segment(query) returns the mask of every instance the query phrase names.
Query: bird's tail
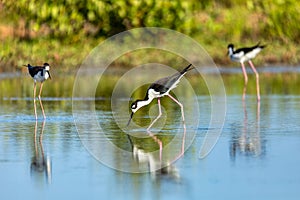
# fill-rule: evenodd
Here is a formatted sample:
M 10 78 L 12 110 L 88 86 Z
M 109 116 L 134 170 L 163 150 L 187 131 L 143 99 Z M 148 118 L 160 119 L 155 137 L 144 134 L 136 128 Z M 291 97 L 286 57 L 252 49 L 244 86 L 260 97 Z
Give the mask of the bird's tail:
M 262 49 L 266 47 L 268 45 L 260 45 L 261 42 L 259 41 L 255 47 L 258 47 Z
M 194 69 L 194 66 L 191 64 L 190 64 L 179 73 L 183 74 L 190 70 Z

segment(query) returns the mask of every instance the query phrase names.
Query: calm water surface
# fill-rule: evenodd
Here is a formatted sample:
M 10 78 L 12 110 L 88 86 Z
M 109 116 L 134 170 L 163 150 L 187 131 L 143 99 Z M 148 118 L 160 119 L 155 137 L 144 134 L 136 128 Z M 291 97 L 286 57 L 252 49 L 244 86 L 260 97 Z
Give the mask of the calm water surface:
M 100 162 L 87 151 L 77 133 L 72 114 L 72 100 L 68 98 L 44 98 L 44 105 L 47 117 L 45 122 L 40 118 L 36 125 L 33 114 L 32 99 L 25 97 L 12 98 L 10 97 L 1 99 L 0 112 L 0 183 L 1 199 L 106 199 L 110 198 L 117 199 L 239 199 L 299 199 L 300 195 L 300 158 L 298 154 L 300 150 L 300 95 L 289 94 L 285 95 L 271 94 L 263 95 L 260 105 L 256 103 L 255 96 L 249 95 L 244 105 L 239 94 L 227 95 L 227 114 L 222 134 L 212 152 L 205 159 L 199 159 L 199 153 L 209 122 L 205 113 L 210 113 L 207 105 L 210 101 L 209 96 L 197 96 L 201 113 L 199 125 L 196 130 L 196 135 L 191 145 L 181 158 L 162 171 L 150 173 L 125 173 L 110 168 Z M 113 119 L 109 107 L 109 100 L 105 99 L 96 101 L 97 115 L 108 131 L 104 134 L 110 141 L 129 152 L 134 149 L 138 152 L 135 156 L 140 156 L 133 165 L 146 168 L 159 162 L 159 156 L 148 156 L 147 151 L 159 149 L 159 141 L 165 143 L 177 133 L 163 130 L 156 138 L 151 138 L 144 144 L 135 139 L 129 140 L 118 128 L 115 123 L 109 122 Z M 101 152 L 105 152 L 116 163 L 120 162 L 122 155 L 109 152 L 101 146 L 95 146 Z M 172 123 L 167 121 L 166 130 L 177 129 L 176 120 Z M 180 119 L 180 111 L 175 109 L 173 119 Z M 187 124 L 187 135 L 195 129 Z M 187 101 L 184 105 L 187 109 L 194 106 Z M 84 105 L 78 112 L 86 112 Z M 178 150 L 182 142 L 178 140 Z

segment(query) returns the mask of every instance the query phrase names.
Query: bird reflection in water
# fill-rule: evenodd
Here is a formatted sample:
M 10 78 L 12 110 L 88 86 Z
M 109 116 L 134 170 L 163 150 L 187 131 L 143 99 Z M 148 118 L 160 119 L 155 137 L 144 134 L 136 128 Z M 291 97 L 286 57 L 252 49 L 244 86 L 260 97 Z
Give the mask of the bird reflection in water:
M 135 161 L 140 165 L 148 165 L 149 172 L 151 173 L 152 178 L 156 179 L 162 176 L 166 176 L 175 180 L 178 181 L 180 180 L 180 177 L 178 169 L 172 163 L 177 160 L 184 155 L 184 148 L 186 132 L 186 127 L 184 123 L 183 130 L 183 134 L 181 144 L 180 152 L 172 159 L 164 159 L 163 154 L 164 149 L 162 140 L 150 131 L 147 132 L 150 138 L 157 144 L 158 148 L 157 154 L 156 154 L 152 152 L 148 152 L 143 148 L 134 143 L 133 139 L 132 141 L 132 136 L 128 135 L 127 136 L 132 149 L 132 154 Z
M 243 121 L 242 131 L 240 135 L 238 130 L 233 130 L 233 135 L 231 140 L 230 151 L 230 156 L 234 161 L 238 152 L 242 155 L 248 156 L 252 156 L 257 157 L 265 154 L 265 140 L 261 137 L 260 132 L 260 102 L 257 103 L 256 118 L 254 125 L 250 125 L 248 121 L 248 116 L 247 109 L 245 103 L 245 101 L 243 101 L 244 120 Z
M 40 180 L 44 179 L 47 184 L 50 184 L 52 179 L 52 164 L 49 156 L 45 156 L 45 154 L 43 146 L 43 134 L 45 123 L 45 119 L 42 123 L 41 130 L 39 135 L 37 134 L 38 122 L 36 119 L 34 130 L 34 155 L 32 158 L 30 169 L 31 177 L 32 177 L 36 180 Z

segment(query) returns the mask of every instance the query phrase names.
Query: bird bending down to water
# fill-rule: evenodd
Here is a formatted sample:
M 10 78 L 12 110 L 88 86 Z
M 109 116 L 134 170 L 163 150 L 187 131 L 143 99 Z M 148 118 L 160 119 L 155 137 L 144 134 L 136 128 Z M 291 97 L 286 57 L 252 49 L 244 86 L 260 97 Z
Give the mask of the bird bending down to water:
M 243 100 L 245 100 L 246 87 L 248 82 L 248 79 L 246 71 L 244 64 L 244 62 L 248 61 L 252 69 L 256 76 L 257 97 L 257 101 L 260 101 L 260 96 L 259 79 L 259 75 L 252 62 L 251 59 L 255 58 L 258 53 L 266 46 L 264 45 L 260 45 L 260 43 L 259 42 L 256 46 L 242 48 L 235 50 L 233 44 L 229 44 L 227 48 L 228 48 L 228 54 L 231 60 L 235 62 L 240 62 L 241 64 L 245 82 L 243 96 Z
M 42 111 L 42 113 L 45 120 L 46 117 L 44 111 L 44 110 L 41 99 L 41 94 L 44 81 L 48 79 L 49 77 L 51 80 L 51 76 L 49 70 L 50 70 L 50 66 L 48 63 L 44 63 L 43 66 L 31 66 L 30 64 L 26 65 L 25 65 L 28 69 L 29 73 L 34 80 L 34 106 L 35 118 L 37 121 L 36 103 L 36 82 L 40 82 L 41 83 L 38 97 Z
M 151 123 L 147 129 L 148 132 L 153 125 L 161 116 L 162 115 L 160 102 L 160 98 L 164 96 L 167 96 L 180 106 L 181 109 L 182 119 L 184 122 L 184 115 L 183 106 L 179 101 L 169 94 L 169 93 L 172 89 L 176 88 L 181 78 L 190 70 L 194 68 L 191 68 L 192 64 L 190 64 L 184 69 L 180 72 L 178 72 L 173 75 L 166 77 L 162 78 L 151 84 L 147 91 L 145 98 L 141 100 L 137 100 L 132 103 L 131 106 L 131 110 L 132 112 L 129 120 L 127 126 L 129 125 L 134 113 L 142 107 L 147 105 L 150 104 L 153 99 L 156 98 L 158 99 L 159 113 L 159 114 L 155 120 Z

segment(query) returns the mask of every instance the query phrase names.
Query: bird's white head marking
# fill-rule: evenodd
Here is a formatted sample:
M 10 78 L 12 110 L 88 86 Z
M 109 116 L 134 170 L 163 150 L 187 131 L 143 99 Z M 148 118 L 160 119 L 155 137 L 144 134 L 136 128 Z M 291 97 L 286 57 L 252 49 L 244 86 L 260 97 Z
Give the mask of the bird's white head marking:
M 231 55 L 232 55 L 234 51 L 234 45 L 233 44 L 229 44 L 227 48 L 228 48 L 228 53 L 226 54 Z
M 134 114 L 138 109 L 142 107 L 141 105 L 141 101 L 139 100 L 137 100 L 131 104 L 131 109 Z
M 50 65 L 48 63 L 44 63 L 43 65 L 45 68 L 45 70 L 49 71 L 50 69 Z

